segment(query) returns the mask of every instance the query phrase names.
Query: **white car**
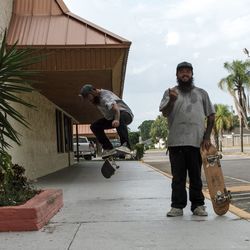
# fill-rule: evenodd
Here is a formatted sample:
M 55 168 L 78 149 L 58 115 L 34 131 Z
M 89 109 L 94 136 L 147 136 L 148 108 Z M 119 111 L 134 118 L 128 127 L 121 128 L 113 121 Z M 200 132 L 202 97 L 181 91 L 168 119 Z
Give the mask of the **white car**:
M 86 160 L 90 160 L 93 158 L 91 157 L 96 157 L 96 151 L 94 146 L 92 142 L 89 141 L 87 137 L 81 136 L 80 137 L 79 135 L 78 140 L 79 156 L 84 158 Z M 73 139 L 73 144 L 74 156 L 77 157 L 77 141 L 75 136 Z

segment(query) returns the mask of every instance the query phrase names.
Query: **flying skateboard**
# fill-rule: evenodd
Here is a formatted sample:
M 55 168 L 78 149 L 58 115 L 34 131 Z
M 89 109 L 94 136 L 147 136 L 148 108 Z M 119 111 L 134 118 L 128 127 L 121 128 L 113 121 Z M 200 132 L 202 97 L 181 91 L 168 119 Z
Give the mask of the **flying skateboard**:
M 208 188 L 212 203 L 214 211 L 217 215 L 224 215 L 229 209 L 230 202 L 231 196 L 230 192 L 226 189 L 222 170 L 220 162 L 222 155 L 218 154 L 218 152 L 215 146 L 211 145 L 208 151 L 204 148 L 205 149 L 200 149 L 202 159 L 203 167 L 207 183 Z
M 119 167 L 116 162 L 115 159 L 115 155 L 118 153 L 123 153 L 125 155 L 127 154 L 132 155 L 132 153 L 128 153 L 128 152 L 116 149 L 112 154 L 104 157 L 102 158 L 105 160 L 103 166 L 102 164 L 101 172 L 104 177 L 108 179 L 113 175 L 115 174 L 116 169 L 120 168 Z

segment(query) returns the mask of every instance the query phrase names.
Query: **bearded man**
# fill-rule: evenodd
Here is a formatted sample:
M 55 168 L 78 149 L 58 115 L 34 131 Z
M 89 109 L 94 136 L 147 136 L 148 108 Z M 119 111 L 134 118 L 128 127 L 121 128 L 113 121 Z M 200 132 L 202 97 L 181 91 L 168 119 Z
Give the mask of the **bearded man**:
M 178 85 L 172 88 L 166 90 L 162 99 L 159 110 L 167 117 L 169 129 L 168 144 L 169 155 L 171 166 L 171 171 L 173 176 L 172 183 L 171 209 L 167 214 L 168 217 L 183 216 L 183 209 L 187 204 L 186 179 L 188 173 L 189 179 L 189 199 L 191 203 L 191 210 L 194 215 L 203 216 L 207 216 L 204 204 L 204 197 L 202 190 L 201 170 L 202 162 L 200 152 L 200 146 L 205 147 L 207 150 L 211 144 L 210 137 L 214 123 L 215 115 L 215 110 L 206 91 L 195 86 L 193 82 L 193 65 L 187 62 L 183 62 L 177 65 L 176 73 Z M 207 124 L 204 123 L 207 119 Z
M 112 92 L 108 90 L 95 88 L 92 84 L 86 84 L 82 86 L 80 92 L 80 96 L 91 103 L 97 107 L 104 117 L 92 123 L 90 127 L 92 131 L 103 148 L 103 152 L 102 157 L 105 158 L 111 155 L 115 154 L 116 150 L 125 153 L 130 153 L 130 146 L 128 134 L 128 130 L 127 125 L 131 123 L 133 119 L 133 114 L 131 110 L 125 102 Z M 115 149 L 114 149 L 112 144 L 105 134 L 104 130 L 112 128 L 116 128 L 118 134 L 120 138 L 121 146 Z

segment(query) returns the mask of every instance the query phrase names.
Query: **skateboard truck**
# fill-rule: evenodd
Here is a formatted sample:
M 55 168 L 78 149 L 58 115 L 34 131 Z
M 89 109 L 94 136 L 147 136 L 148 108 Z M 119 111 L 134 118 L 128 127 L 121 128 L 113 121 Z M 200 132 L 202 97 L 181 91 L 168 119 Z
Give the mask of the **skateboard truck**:
M 224 189 L 224 193 L 220 192 L 222 191 L 217 191 L 216 196 L 215 194 L 214 200 L 218 205 L 231 200 L 231 192 L 228 190 Z
M 210 166 L 214 166 L 217 162 L 219 166 L 221 166 L 220 163 L 220 161 L 218 160 L 222 159 L 222 155 L 220 154 L 216 155 L 209 155 L 207 156 L 207 160 Z

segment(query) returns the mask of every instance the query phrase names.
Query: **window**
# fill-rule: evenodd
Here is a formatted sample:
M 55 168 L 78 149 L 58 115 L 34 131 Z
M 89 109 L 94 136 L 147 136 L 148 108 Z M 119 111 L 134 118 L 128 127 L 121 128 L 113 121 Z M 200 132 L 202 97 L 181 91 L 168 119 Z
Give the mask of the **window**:
M 62 112 L 58 110 L 56 110 L 56 126 L 57 142 L 57 149 L 58 153 L 62 153 L 64 152 L 63 141 L 63 133 L 62 116 Z
M 65 150 L 66 152 L 73 151 L 73 134 L 72 127 L 73 127 L 72 123 L 72 119 L 66 115 L 64 113 L 64 131 L 65 143 L 64 147 L 65 145 Z
M 62 111 L 56 109 L 56 124 L 57 144 L 57 150 L 59 153 L 70 152 L 68 151 L 73 151 L 73 136 L 72 123 L 72 119 L 68 116 L 62 113 Z

